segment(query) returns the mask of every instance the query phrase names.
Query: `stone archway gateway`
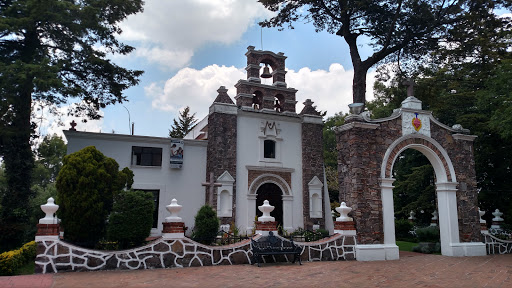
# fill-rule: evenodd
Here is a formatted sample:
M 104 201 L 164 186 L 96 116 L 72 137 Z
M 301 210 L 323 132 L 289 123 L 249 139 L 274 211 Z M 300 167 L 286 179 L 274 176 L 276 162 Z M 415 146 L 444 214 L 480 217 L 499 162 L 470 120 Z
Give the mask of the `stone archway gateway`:
M 356 224 L 358 239 L 357 260 L 391 260 L 399 258 L 398 249 L 395 242 L 393 195 L 393 166 L 398 155 L 406 149 L 416 149 L 427 157 L 432 165 L 436 176 L 436 189 L 439 213 L 439 222 L 442 254 L 448 256 L 467 256 L 486 255 L 485 245 L 480 242 L 480 231 L 477 201 L 476 179 L 473 154 L 473 141 L 477 136 L 469 135 L 469 131 L 456 124 L 450 128 L 436 120 L 430 111 L 422 111 L 421 101 L 410 95 L 402 104 L 401 109 L 396 109 L 390 117 L 379 119 L 371 119 L 367 113 L 345 117 L 345 125 L 337 127 L 338 159 L 338 167 L 340 191 L 340 199 L 353 208 L 353 217 Z

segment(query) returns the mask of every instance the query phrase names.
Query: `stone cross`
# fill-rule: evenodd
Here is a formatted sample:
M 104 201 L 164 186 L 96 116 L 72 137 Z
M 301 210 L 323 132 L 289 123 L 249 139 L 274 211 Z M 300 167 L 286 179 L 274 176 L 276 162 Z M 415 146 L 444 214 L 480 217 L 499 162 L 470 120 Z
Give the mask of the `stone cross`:
M 69 130 L 72 131 L 76 131 L 75 126 L 76 128 L 77 124 L 74 120 L 70 123 L 71 127 Z
M 402 83 L 403 85 L 408 86 L 407 89 L 407 97 L 414 96 L 414 86 L 418 86 L 417 85 L 411 78 L 408 78 Z
M 213 196 L 215 188 L 215 187 L 219 187 L 223 185 L 219 183 L 215 183 L 214 174 L 213 172 L 210 172 L 209 182 L 204 182 L 200 185 L 207 187 L 209 187 L 209 204 L 213 206 Z

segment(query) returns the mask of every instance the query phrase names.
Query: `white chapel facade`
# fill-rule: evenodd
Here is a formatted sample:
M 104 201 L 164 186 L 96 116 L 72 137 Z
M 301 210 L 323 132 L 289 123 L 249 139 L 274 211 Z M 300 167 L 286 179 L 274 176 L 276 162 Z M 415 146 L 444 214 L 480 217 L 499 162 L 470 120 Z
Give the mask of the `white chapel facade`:
M 218 95 L 209 109 L 209 114 L 184 139 L 70 131 L 64 131 L 68 142 L 68 154 L 89 146 L 94 146 L 107 156 L 115 159 L 121 167 L 129 167 L 134 173 L 133 189 L 152 192 L 158 209 L 154 216 L 152 235 L 159 235 L 162 230 L 162 222 L 168 213 L 165 208 L 174 197 L 185 207 L 180 214 L 188 228 L 186 234 L 190 234 L 194 225 L 194 217 L 200 207 L 206 203 L 214 207 L 223 225 L 233 224 L 243 232 L 250 234 L 254 228 L 255 218 L 258 214 L 257 206 L 262 205 L 264 200 L 269 200 L 276 210 L 271 214 L 282 228 L 290 232 L 300 227 L 310 229 L 318 227 L 332 229 L 332 221 L 324 172 L 322 136 L 322 118 L 309 99 L 304 102 L 304 108 L 299 114 L 295 110 L 297 89 L 287 87 L 285 79 L 285 58 L 284 53 L 256 50 L 250 45 L 247 52 L 247 79 L 239 80 L 235 86 L 237 90 L 233 100 L 222 85 L 217 91 Z M 261 78 L 272 78 L 272 84 L 262 84 Z M 263 73 L 259 73 L 263 65 Z

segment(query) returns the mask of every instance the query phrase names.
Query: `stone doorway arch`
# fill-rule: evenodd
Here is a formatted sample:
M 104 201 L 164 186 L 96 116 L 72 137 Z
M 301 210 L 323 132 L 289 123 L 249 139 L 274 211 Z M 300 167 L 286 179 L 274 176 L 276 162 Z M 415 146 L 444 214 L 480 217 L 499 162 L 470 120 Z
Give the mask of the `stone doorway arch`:
M 263 173 L 255 178 L 249 186 L 247 200 L 248 198 L 248 207 L 247 211 L 248 215 L 248 220 L 252 223 L 247 223 L 251 225 L 256 216 L 256 209 L 258 198 L 258 193 L 262 187 L 269 186 L 273 187 L 274 191 L 281 191 L 280 197 L 282 201 L 281 205 L 282 213 L 282 226 L 284 230 L 292 230 L 292 207 L 293 197 L 290 186 L 286 180 L 279 175 L 271 173 Z M 270 205 L 276 206 L 277 205 L 270 200 Z M 278 220 L 277 216 L 275 220 Z
M 390 260 L 399 258 L 398 249 L 395 242 L 393 195 L 393 184 L 392 169 L 396 159 L 401 152 L 407 149 L 416 149 L 427 157 L 432 165 L 436 176 L 436 190 L 439 213 L 439 223 L 441 235 L 442 254 L 449 256 L 461 256 L 486 255 L 485 245 L 480 242 L 480 233 L 477 201 L 476 178 L 473 155 L 473 141 L 477 136 L 468 135 L 469 131 L 458 125 L 450 128 L 436 120 L 430 111 L 423 111 L 419 100 L 411 96 L 402 102 L 402 107 L 395 110 L 391 116 L 383 119 L 370 119 L 368 113 L 346 116 L 344 125 L 336 128 L 338 153 L 338 172 L 340 192 L 340 199 L 353 208 L 352 215 L 356 224 L 358 243 L 356 248 L 358 260 Z

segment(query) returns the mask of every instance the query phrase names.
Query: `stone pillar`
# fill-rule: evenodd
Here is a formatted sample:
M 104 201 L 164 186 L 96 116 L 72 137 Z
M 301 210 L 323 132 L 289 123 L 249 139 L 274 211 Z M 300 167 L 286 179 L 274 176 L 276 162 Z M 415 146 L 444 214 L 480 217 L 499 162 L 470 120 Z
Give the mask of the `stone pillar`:
M 208 143 L 207 148 L 206 179 L 210 181 L 210 173 L 213 173 L 215 181 L 227 171 L 232 177 L 234 182 L 236 179 L 237 131 L 237 113 L 238 109 L 227 93 L 228 90 L 222 85 L 217 91 L 218 95 L 213 104 L 210 106 L 208 118 Z M 231 202 L 232 211 L 231 216 L 220 216 L 221 224 L 229 224 L 235 221 L 236 217 L 236 184 L 232 188 L 232 204 Z M 217 212 L 217 195 L 209 195 L 209 189 L 205 197 L 207 203 L 209 199 L 213 199 L 213 203 L 208 203 Z M 249 100 L 252 104 L 252 96 Z
M 184 238 L 184 223 L 181 217 L 178 216 L 178 213 L 182 210 L 182 205 L 178 204 L 176 199 L 172 199 L 171 204 L 167 205 L 166 208 L 171 214 L 171 216 L 165 218 L 163 225 L 162 235 L 163 239 L 179 239 Z
M 356 235 L 356 231 L 355 224 L 352 217 L 348 217 L 348 212 L 349 214 L 352 209 L 353 208 L 347 207 L 345 202 L 342 202 L 339 207 L 336 208 L 336 212 L 340 213 L 340 217 L 337 217 L 335 222 L 334 223 L 334 233 L 336 233 L 345 236 L 354 236 Z
M 54 200 L 51 196 L 47 201 L 47 203 L 40 206 L 43 212 L 46 214 L 45 217 L 40 219 L 37 225 L 37 230 L 35 239 L 36 241 L 49 240 L 59 240 L 60 228 L 59 224 L 60 220 L 53 214 L 58 210 L 59 206 L 54 203 Z
M 270 212 L 272 212 L 273 211 L 275 207 L 270 205 L 268 200 L 264 200 L 264 204 L 260 206 L 258 206 L 258 208 L 263 214 L 262 216 L 258 217 L 258 221 L 255 222 L 256 228 L 256 234 L 260 234 L 267 237 L 270 231 L 274 232 L 275 236 L 278 233 L 277 228 L 277 222 L 276 222 L 274 217 L 270 216 Z

